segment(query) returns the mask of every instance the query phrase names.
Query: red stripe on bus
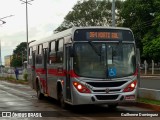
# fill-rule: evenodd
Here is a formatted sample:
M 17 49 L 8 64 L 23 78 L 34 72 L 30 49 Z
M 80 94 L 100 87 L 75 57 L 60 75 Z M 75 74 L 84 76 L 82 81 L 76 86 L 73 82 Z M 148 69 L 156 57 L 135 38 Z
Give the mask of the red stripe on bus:
M 35 66 L 31 66 L 32 69 L 35 69 Z
M 65 76 L 66 75 L 66 71 L 65 70 L 53 69 L 48 69 L 48 74 L 51 74 L 55 76 Z
M 36 72 L 42 74 L 46 74 L 46 70 L 43 68 L 38 68 L 37 67 Z
M 135 76 L 139 75 L 138 74 L 138 68 L 136 68 L 134 75 Z
M 55 76 L 66 76 L 66 74 L 69 74 L 71 78 L 72 77 L 80 77 L 76 74 L 75 74 L 74 70 L 71 70 L 68 72 L 65 70 L 52 69 L 48 69 L 48 74 L 51 74 Z
M 40 81 L 42 84 L 43 89 L 45 93 L 48 93 L 48 89 L 47 84 L 45 79 L 41 78 L 40 77 Z
M 80 77 L 73 71 L 75 70 L 71 70 L 67 72 L 66 70 L 60 69 L 48 69 L 48 74 L 50 74 L 56 76 L 64 76 L 65 78 L 66 74 L 69 74 L 71 78 L 72 77 Z M 46 74 L 46 70 L 43 68 L 37 68 L 36 70 L 34 66 L 31 67 L 34 69 L 35 69 L 36 73 L 41 74 Z
M 73 71 L 75 70 L 71 70 L 69 71 L 70 77 L 75 77 L 73 78 L 77 77 L 75 78 L 80 77 Z

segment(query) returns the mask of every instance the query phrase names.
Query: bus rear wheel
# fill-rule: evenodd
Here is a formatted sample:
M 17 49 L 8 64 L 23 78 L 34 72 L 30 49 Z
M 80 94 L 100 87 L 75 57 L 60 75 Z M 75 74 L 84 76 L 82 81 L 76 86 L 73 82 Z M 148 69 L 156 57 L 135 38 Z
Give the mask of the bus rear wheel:
M 37 89 L 36 90 L 37 94 L 37 98 L 40 100 L 44 98 L 44 95 L 41 93 L 40 86 L 37 81 Z

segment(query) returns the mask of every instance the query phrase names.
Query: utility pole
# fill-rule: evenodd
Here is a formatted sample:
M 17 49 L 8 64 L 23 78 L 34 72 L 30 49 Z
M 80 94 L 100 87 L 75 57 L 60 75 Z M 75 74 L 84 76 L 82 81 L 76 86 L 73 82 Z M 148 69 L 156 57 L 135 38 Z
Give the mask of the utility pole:
M 26 34 L 27 48 L 27 68 L 28 66 L 28 62 L 29 58 L 28 60 L 29 53 L 29 49 L 28 40 L 28 4 L 31 5 L 33 4 L 29 3 L 35 0 L 28 0 L 30 1 L 26 0 L 19 0 L 22 1 L 22 4 L 26 4 Z
M 112 27 L 115 27 L 115 0 L 112 0 Z

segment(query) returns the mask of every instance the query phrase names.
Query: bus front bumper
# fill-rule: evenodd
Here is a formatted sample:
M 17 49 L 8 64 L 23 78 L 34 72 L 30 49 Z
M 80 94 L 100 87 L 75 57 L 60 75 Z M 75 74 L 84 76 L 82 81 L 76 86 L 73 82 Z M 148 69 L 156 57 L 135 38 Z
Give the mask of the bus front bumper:
M 136 90 L 136 88 L 134 91 L 130 92 L 125 92 L 115 93 L 103 94 L 87 93 L 79 93 L 75 88 L 73 91 L 72 98 L 73 96 L 72 103 L 74 105 L 89 104 L 110 104 L 115 103 L 130 102 L 135 102 L 137 97 Z

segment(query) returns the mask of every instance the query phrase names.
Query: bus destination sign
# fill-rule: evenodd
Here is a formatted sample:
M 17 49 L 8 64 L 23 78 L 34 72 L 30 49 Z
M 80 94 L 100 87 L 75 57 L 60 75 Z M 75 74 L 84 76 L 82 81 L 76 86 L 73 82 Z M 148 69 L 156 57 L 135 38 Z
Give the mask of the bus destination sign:
M 117 40 L 122 39 L 122 33 L 120 32 L 85 32 L 87 33 L 86 36 L 87 34 L 87 39 L 92 39 L 90 40 L 95 39 L 112 39 L 116 40 L 117 38 Z
M 134 39 L 131 31 L 130 30 L 116 29 L 77 29 L 74 33 L 74 41 L 134 41 Z

